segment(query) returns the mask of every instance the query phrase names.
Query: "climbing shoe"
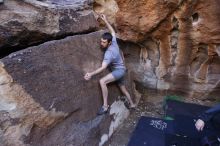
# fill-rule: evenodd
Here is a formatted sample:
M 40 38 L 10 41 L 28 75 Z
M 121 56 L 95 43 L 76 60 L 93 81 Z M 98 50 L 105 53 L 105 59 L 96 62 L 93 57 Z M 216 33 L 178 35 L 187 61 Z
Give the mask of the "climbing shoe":
M 97 115 L 102 115 L 107 113 L 109 109 L 109 106 L 105 107 L 106 106 L 102 106 L 98 112 Z

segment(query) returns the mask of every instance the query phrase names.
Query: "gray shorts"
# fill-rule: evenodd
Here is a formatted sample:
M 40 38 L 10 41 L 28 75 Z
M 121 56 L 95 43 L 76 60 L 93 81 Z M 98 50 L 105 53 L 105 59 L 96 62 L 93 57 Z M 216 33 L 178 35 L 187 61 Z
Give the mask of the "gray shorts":
M 118 68 L 120 69 L 113 69 L 113 71 L 111 72 L 115 79 L 116 79 L 116 83 L 120 86 L 121 85 L 125 85 L 125 81 L 124 76 L 126 72 L 126 70 L 122 68 Z

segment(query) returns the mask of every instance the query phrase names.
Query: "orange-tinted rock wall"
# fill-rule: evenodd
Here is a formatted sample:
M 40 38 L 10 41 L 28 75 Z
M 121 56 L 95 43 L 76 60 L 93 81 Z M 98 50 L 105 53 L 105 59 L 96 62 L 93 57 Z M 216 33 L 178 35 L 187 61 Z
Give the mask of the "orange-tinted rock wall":
M 114 13 L 105 13 L 105 7 L 99 7 L 99 10 L 94 7 L 95 12 L 103 12 L 109 17 L 115 18 L 110 20 L 117 30 L 118 37 L 124 41 L 120 48 L 128 54 L 132 49 L 142 53 L 137 48 L 141 49 L 146 48 L 148 56 L 145 65 L 140 63 L 138 64 L 134 62 L 133 65 L 129 65 L 129 69 L 135 72 L 137 77 L 137 81 L 142 83 L 145 87 L 150 88 L 175 90 L 179 90 L 193 95 L 196 93 L 206 93 L 211 91 L 216 88 L 216 86 L 220 79 L 220 60 L 219 56 L 220 32 L 220 0 L 212 0 L 208 1 L 204 0 L 174 0 L 170 1 L 156 0 L 142 0 L 138 1 L 116 0 L 108 0 L 113 1 L 118 8 Z M 127 57 L 127 61 L 134 60 L 131 56 Z M 125 45 L 127 42 L 133 42 L 133 45 Z M 154 45 L 149 45 L 148 42 L 153 42 Z M 160 56 L 155 57 L 155 53 Z M 141 57 L 137 55 L 132 57 Z M 124 49 L 125 47 L 130 49 Z

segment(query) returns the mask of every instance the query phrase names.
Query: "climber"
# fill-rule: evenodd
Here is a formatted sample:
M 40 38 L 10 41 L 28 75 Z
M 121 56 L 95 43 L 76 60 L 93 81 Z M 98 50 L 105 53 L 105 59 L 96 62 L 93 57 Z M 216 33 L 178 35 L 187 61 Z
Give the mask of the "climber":
M 101 72 L 109 66 L 112 72 L 101 78 L 99 82 L 100 82 L 102 92 L 103 100 L 103 105 L 100 109 L 97 114 L 100 115 L 107 113 L 109 107 L 107 99 L 108 97 L 108 92 L 107 85 L 108 83 L 116 81 L 119 86 L 120 89 L 124 95 L 128 98 L 130 106 L 130 108 L 134 108 L 136 106 L 135 105 L 131 99 L 131 97 L 126 88 L 124 82 L 124 78 L 126 70 L 121 53 L 120 52 L 116 39 L 115 31 L 114 30 L 107 20 L 106 16 L 102 14 L 101 19 L 105 22 L 110 32 L 109 34 L 108 32 L 103 34 L 101 40 L 101 48 L 105 50 L 104 58 L 101 67 L 96 70 L 92 72 L 86 73 L 84 77 L 86 81 L 87 80 L 90 80 L 92 76 L 93 76 Z

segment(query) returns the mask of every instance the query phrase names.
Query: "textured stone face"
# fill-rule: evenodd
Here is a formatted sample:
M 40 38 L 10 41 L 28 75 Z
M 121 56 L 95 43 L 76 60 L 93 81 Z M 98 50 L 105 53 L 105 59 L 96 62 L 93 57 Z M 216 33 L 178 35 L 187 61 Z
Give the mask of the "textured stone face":
M 81 1 L 72 1 L 74 2 L 66 1 L 61 2 L 57 1 L 48 1 L 44 2 L 33 0 L 27 0 L 23 1 L 17 0 L 5 0 L 4 4 L 0 5 L 0 42 L 0 52 L 1 54 L 9 52 L 12 52 L 20 47 L 24 48 L 31 45 L 44 42 L 56 38 L 62 38 L 62 37 L 78 33 L 82 33 L 94 31 L 97 27 L 97 23 L 90 6 L 91 2 L 87 0 Z
M 14 81 L 23 87 L 29 94 L 47 110 L 51 109 L 52 107 L 56 107 L 56 110 L 66 112 L 70 112 L 79 109 L 82 105 L 78 104 L 84 99 L 81 97 L 86 97 L 92 102 L 95 96 L 101 97 L 100 96 L 98 81 L 94 79 L 87 83 L 83 78 L 85 73 L 99 67 L 101 63 L 102 57 L 102 52 L 99 46 L 99 44 L 101 33 L 94 33 L 96 34 L 85 35 L 74 37 L 69 37 L 63 40 L 49 42 L 39 46 L 30 48 L 20 52 L 16 52 L 2 59 L 3 65 L 4 63 L 4 68 Z M 85 87 L 96 83 L 97 83 L 97 86 L 93 86 L 93 88 Z M 84 114 L 80 115 L 85 116 L 84 120 L 92 118 Z M 76 105 L 70 102 L 65 102 L 73 100 Z M 83 57 L 83 54 L 87 54 L 87 57 Z M 90 116 L 96 113 L 91 112 Z M 86 90 L 88 92 L 83 92 Z
M 175 10 L 178 6 L 178 0 L 167 1 L 155 0 L 148 0 L 132 1 L 120 0 L 116 0 L 119 8 L 118 14 L 117 12 L 116 17 L 116 22 L 120 37 L 125 40 L 131 40 L 135 42 L 137 42 L 144 39 L 144 37 L 153 31 L 161 22 L 162 21 L 167 18 L 167 16 Z
M 218 0 L 214 0 L 208 1 L 203 0 L 199 1 L 195 8 L 194 12 L 191 18 L 193 19 L 193 30 L 192 35 L 194 40 L 192 40 L 197 42 L 195 43 L 202 43 L 209 44 L 213 43 L 214 44 L 219 44 L 220 42 L 220 26 L 219 28 L 220 20 L 220 13 L 219 9 L 220 7 L 220 3 Z

